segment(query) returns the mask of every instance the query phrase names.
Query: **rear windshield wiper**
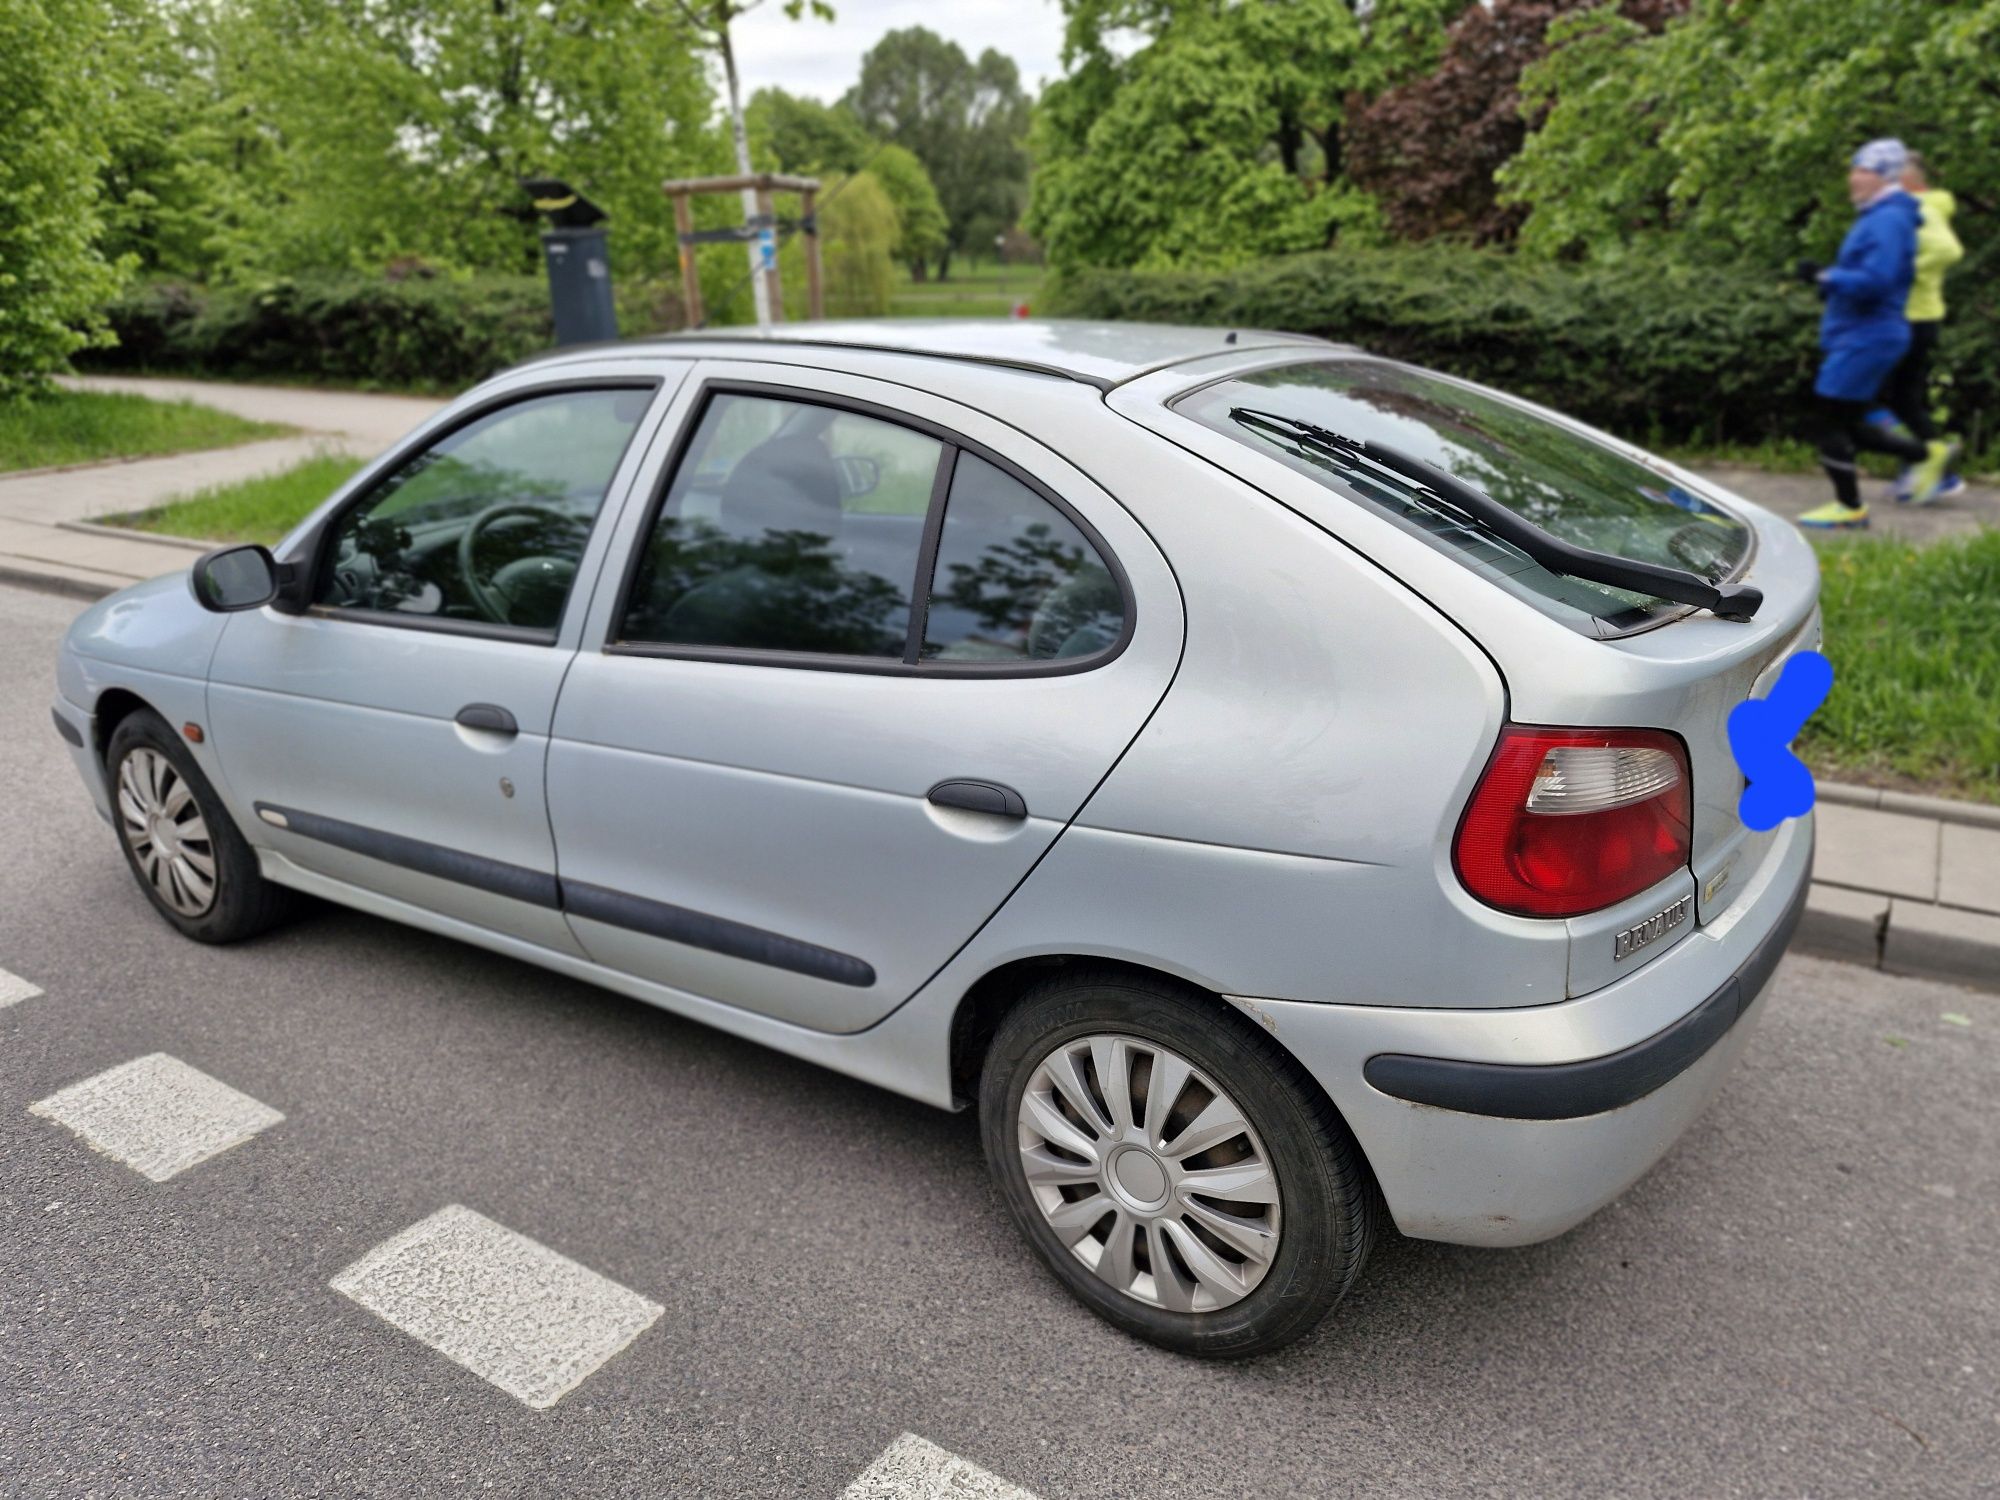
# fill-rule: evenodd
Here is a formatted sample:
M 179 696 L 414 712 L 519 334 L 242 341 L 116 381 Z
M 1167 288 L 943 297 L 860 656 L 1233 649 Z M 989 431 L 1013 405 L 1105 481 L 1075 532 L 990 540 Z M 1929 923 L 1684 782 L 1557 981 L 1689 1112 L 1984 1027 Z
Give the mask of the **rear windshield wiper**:
M 1244 407 L 1233 407 L 1230 416 L 1239 423 L 1262 427 L 1346 459 L 1356 458 L 1416 482 L 1551 573 L 1591 581 L 1705 609 L 1733 622 L 1752 619 L 1762 602 L 1762 590 L 1744 585 L 1719 586 L 1691 571 L 1626 558 L 1579 546 L 1548 532 L 1470 484 L 1422 460 L 1377 443 L 1352 438 L 1308 421 Z

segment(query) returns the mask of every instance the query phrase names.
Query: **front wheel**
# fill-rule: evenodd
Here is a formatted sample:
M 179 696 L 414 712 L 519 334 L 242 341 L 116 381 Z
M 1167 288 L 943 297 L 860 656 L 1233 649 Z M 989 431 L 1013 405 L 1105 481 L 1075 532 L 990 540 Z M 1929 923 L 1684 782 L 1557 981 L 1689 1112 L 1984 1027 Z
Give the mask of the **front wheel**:
M 1242 1357 L 1274 1350 L 1308 1332 L 1340 1301 L 1357 1277 L 1376 1233 L 1377 1196 L 1351 1136 L 1329 1102 L 1292 1057 L 1216 999 L 1149 977 L 1107 970 L 1055 978 L 1031 991 L 1001 1024 L 987 1055 L 981 1086 L 982 1134 L 988 1160 L 1013 1219 L 1050 1269 L 1077 1297 L 1120 1328 L 1165 1347 L 1200 1356 Z
M 106 753 L 116 826 L 128 865 L 155 909 L 185 936 L 207 943 L 229 943 L 259 934 L 286 918 L 292 907 L 291 893 L 263 879 L 255 856 L 194 759 L 162 718 L 142 709 L 119 722 Z

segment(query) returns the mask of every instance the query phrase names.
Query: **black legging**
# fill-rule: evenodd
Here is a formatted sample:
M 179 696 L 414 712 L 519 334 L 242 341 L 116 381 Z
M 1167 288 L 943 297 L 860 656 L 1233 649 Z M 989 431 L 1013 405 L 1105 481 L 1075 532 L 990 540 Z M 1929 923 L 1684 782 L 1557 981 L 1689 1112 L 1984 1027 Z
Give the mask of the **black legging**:
M 1927 443 L 1937 436 L 1929 395 L 1931 361 L 1939 336 L 1940 322 L 1933 320 L 1910 323 L 1911 337 L 1907 352 L 1890 376 L 1881 394 L 1882 400 L 1917 438 Z
M 1843 400 L 1816 394 L 1814 399 L 1819 419 L 1818 447 L 1820 462 L 1834 484 L 1838 502 L 1852 510 L 1862 507 L 1856 465 L 1857 449 L 1863 447 L 1890 454 L 1912 465 L 1922 462 L 1929 454 L 1926 441 L 1904 436 L 1866 420 L 1874 402 Z

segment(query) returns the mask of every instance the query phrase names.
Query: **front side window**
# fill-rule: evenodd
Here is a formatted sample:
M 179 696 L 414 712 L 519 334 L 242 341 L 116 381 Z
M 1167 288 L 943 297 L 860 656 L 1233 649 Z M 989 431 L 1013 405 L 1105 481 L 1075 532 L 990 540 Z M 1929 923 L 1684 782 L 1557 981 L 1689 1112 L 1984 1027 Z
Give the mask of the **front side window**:
M 709 402 L 642 555 L 620 634 L 624 640 L 661 644 L 904 659 L 927 509 L 945 445 L 933 438 L 856 412 L 761 396 L 720 394 Z
M 522 400 L 483 414 L 407 460 L 337 520 L 329 560 L 317 583 L 315 603 L 334 608 L 552 631 L 557 628 L 592 527 L 619 462 L 654 393 L 649 388 L 559 391 Z

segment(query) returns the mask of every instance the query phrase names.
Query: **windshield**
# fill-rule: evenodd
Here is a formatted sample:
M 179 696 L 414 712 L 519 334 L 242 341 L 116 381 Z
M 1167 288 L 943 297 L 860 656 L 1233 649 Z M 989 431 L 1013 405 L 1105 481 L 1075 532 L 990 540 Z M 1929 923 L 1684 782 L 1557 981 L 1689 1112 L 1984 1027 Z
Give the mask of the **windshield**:
M 1718 584 L 1732 577 L 1746 557 L 1752 534 L 1743 522 L 1654 470 L 1528 410 L 1440 377 L 1377 360 L 1354 357 L 1292 364 L 1233 377 L 1179 399 L 1174 409 L 1256 448 L 1271 450 L 1295 468 L 1368 501 L 1550 612 L 1603 632 L 1627 629 L 1683 608 L 1649 595 L 1551 573 L 1516 549 L 1435 503 L 1415 481 L 1231 414 L 1246 409 L 1316 424 L 1349 439 L 1383 446 L 1447 471 L 1558 538 L 1596 551 L 1687 570 Z

